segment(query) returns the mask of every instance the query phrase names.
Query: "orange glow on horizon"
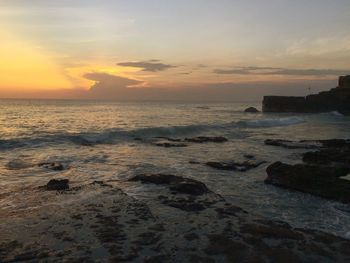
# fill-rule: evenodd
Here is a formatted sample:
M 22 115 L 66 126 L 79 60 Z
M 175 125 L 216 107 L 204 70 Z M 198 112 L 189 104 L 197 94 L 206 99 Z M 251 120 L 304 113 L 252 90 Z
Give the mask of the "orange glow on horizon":
M 70 89 L 74 87 L 69 79 L 61 70 L 50 55 L 46 54 L 43 50 L 30 43 L 25 42 L 7 33 L 2 33 L 2 38 L 0 42 L 0 55 L 1 59 L 0 64 L 0 84 L 1 82 L 0 91 L 19 90 L 25 91 L 36 90 Z

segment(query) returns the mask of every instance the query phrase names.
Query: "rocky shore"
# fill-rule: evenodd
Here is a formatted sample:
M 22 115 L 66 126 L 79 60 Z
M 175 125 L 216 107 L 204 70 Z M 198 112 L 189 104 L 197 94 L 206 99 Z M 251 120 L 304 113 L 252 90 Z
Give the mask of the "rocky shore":
M 350 140 L 331 140 L 309 141 L 296 141 L 296 142 L 284 140 L 266 140 L 264 144 L 280 147 L 284 147 L 290 149 L 318 149 L 315 151 L 308 151 L 302 155 L 302 163 L 291 165 L 280 162 L 276 162 L 270 165 L 267 169 L 268 178 L 264 182 L 270 184 L 307 193 L 329 199 L 345 203 L 350 203 L 350 181 L 343 178 L 350 174 Z
M 63 198 L 67 195 L 78 196 L 85 191 L 94 191 L 95 195 L 92 199 L 79 199 L 75 202 L 65 206 L 52 205 L 43 210 L 37 210 L 12 218 L 4 218 L 7 228 L 2 230 L 3 237 L 8 236 L 7 231 L 18 231 L 18 238 L 14 240 L 9 239 L 0 244 L 0 262 L 53 262 L 57 261 L 74 262 L 252 262 L 313 262 L 346 262 L 350 260 L 349 240 L 319 231 L 294 228 L 283 222 L 269 220 L 258 215 L 247 212 L 238 206 L 227 202 L 224 198 L 213 192 L 203 183 L 177 175 L 163 174 L 141 174 L 128 180 L 127 184 L 152 184 L 168 192 L 165 196 L 160 194 L 147 202 L 139 201 L 123 192 L 115 183 L 94 182 L 90 184 L 55 192 L 42 188 L 33 191 L 38 191 L 48 199 Z
M 0 262 L 192 262 L 350 262 L 350 240 L 317 230 L 297 228 L 281 221 L 269 219 L 251 211 L 246 211 L 239 204 L 231 201 L 210 188 L 198 178 L 189 178 L 181 174 L 173 174 L 164 172 L 152 173 L 140 173 L 122 180 L 94 181 L 80 185 L 61 176 L 64 171 L 71 169 L 67 164 L 56 162 L 44 162 L 37 164 L 22 164 L 17 160 L 7 165 L 7 169 L 27 169 L 34 167 L 54 172 L 56 177 L 45 184 L 26 188 L 24 192 L 29 196 L 33 196 L 41 204 L 30 210 L 20 210 L 3 217 L 0 226 L 2 236 L 0 244 Z M 248 173 L 269 162 L 265 183 L 345 203 L 350 203 L 350 181 L 343 178 L 350 173 L 350 140 L 307 140 L 297 141 L 269 139 L 264 142 L 269 147 L 281 147 L 291 150 L 304 150 L 299 164 L 289 164 L 264 160 L 249 153 L 242 155 L 240 159 L 227 161 L 219 160 L 190 161 L 191 164 L 211 168 L 213 172 L 221 170 L 227 171 L 229 176 L 239 173 Z M 165 148 L 178 146 L 156 145 L 160 143 L 195 145 L 202 144 L 215 145 L 230 142 L 226 137 L 199 136 L 186 138 L 157 137 L 147 140 L 140 138 L 135 141 Z M 130 195 L 123 189 L 131 188 L 154 189 L 146 198 L 140 199 Z M 18 193 L 6 193 L 12 197 Z

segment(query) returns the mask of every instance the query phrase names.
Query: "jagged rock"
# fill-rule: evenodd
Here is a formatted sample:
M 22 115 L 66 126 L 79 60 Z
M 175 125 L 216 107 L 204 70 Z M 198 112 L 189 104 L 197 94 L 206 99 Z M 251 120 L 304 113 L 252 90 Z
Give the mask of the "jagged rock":
M 166 174 L 140 174 L 128 180 L 131 181 L 139 181 L 143 183 L 148 183 L 162 185 L 168 185 L 170 190 L 176 192 L 184 194 L 195 195 L 202 195 L 211 192 L 204 183 L 197 181 L 193 179 L 185 178 L 178 176 Z
M 67 179 L 53 179 L 49 181 L 45 187 L 46 190 L 51 191 L 61 191 L 68 190 L 69 188 L 69 180 Z
M 268 176 L 264 183 L 271 184 L 282 187 L 307 193 L 325 198 L 334 200 L 346 203 L 350 203 L 350 181 L 339 178 L 345 176 L 350 172 L 348 168 L 344 167 L 322 166 L 303 164 L 290 165 L 280 162 L 276 162 L 268 167 L 266 171 L 267 171 Z
M 249 160 L 248 161 L 238 162 L 233 161 L 231 162 L 207 162 L 206 165 L 216 169 L 223 170 L 235 171 L 239 171 L 244 172 L 254 168 L 256 168 L 262 164 L 266 162 L 264 161 L 256 162 Z
M 45 162 L 43 163 L 39 163 L 38 166 L 41 167 L 52 170 L 56 171 L 60 171 L 64 170 L 64 168 L 63 164 L 55 162 L 49 163 L 51 162 Z
M 200 137 L 189 138 L 185 138 L 185 141 L 195 143 L 204 143 L 209 142 L 220 143 L 227 142 L 228 140 L 227 138 L 219 136 L 217 137 L 212 137 L 202 136 L 198 136 Z
M 245 108 L 244 112 L 249 113 L 256 113 L 261 112 L 259 110 L 254 107 L 250 107 L 246 109 Z

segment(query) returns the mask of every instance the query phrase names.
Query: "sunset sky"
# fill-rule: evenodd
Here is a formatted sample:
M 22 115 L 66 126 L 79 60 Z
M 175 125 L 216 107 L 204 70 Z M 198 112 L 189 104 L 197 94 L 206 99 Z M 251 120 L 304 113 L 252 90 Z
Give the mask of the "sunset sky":
M 301 94 L 307 91 L 306 87 L 312 86 L 317 90 L 334 87 L 338 75 L 350 74 L 350 0 L 246 0 L 191 0 L 132 0 L 128 1 L 108 0 L 0 0 L 0 22 L 1 30 L 0 53 L 0 97 L 5 98 L 121 98 L 160 98 L 167 93 L 185 97 L 211 98 L 215 94 L 234 99 L 256 99 L 266 92 L 282 94 Z

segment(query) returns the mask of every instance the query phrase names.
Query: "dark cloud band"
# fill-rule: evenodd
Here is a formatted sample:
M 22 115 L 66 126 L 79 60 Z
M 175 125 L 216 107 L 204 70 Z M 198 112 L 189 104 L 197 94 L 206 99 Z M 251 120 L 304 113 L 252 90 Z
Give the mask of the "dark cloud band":
M 176 66 L 162 63 L 158 60 L 152 59 L 154 60 L 135 62 L 122 62 L 117 64 L 118 66 L 129 67 L 139 68 L 143 70 L 142 71 L 154 72 L 163 71 L 171 68 L 175 68 Z
M 241 67 L 230 69 L 216 69 L 213 71 L 215 74 L 240 75 L 278 75 L 301 76 L 326 76 L 330 75 L 335 76 L 349 74 L 350 70 L 344 70 L 322 69 L 292 69 L 284 68 L 262 67 L 257 67 L 252 66 L 248 67 Z

